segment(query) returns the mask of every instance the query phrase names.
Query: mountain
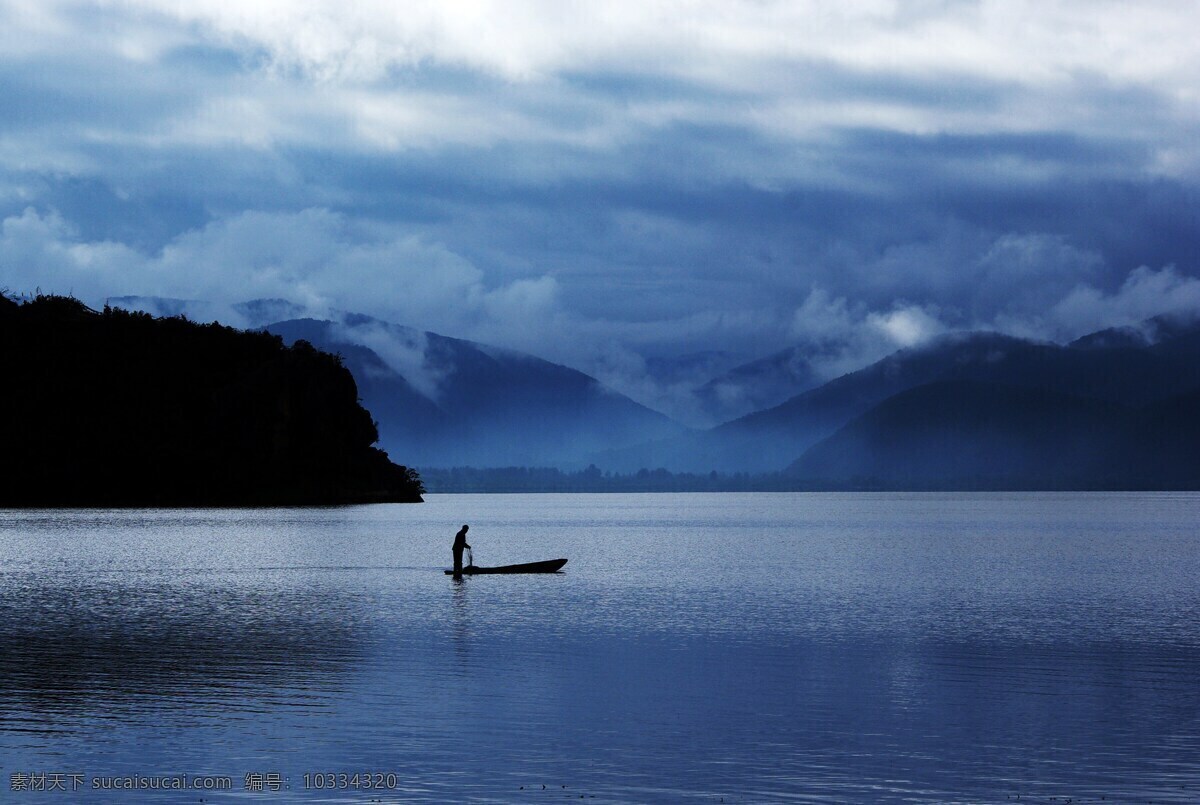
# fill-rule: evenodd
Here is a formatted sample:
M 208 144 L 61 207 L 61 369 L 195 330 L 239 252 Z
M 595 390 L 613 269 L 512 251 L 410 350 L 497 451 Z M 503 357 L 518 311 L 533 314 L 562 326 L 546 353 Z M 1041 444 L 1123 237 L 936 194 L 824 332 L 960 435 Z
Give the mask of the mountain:
M 1200 428 L 1197 417 L 1200 394 L 1194 392 L 1147 405 L 1130 406 L 1048 390 L 966 380 L 932 382 L 893 396 L 809 449 L 786 471 L 796 479 L 821 484 L 894 489 L 1196 489 L 1200 483 Z
M 363 403 L 378 423 L 381 445 L 419 466 L 508 466 L 512 465 L 582 467 L 587 454 L 612 446 L 623 446 L 685 432 L 673 421 L 614 392 L 586 374 L 525 354 L 418 330 L 355 314 L 343 314 L 337 321 L 300 319 L 278 322 L 265 328 L 291 344 L 300 338 L 340 355 L 357 380 Z
M 585 466 L 589 452 L 682 434 L 687 430 L 668 418 L 621 395 L 586 374 L 523 353 L 435 334 L 353 313 L 332 312 L 322 319 L 303 318 L 303 309 L 283 299 L 259 299 L 232 305 L 217 305 L 205 301 L 136 296 L 109 299 L 114 306 L 171 316 L 183 315 L 195 320 L 228 320 L 274 333 L 290 344 L 302 339 L 340 356 L 355 379 L 363 403 L 377 422 L 381 446 L 413 464 L 435 467 L 537 465 L 572 469 Z M 690 356 L 688 363 L 722 363 L 722 355 Z
M 1143 405 L 1200 387 L 1200 330 L 1193 321 L 1178 319 L 1154 325 L 1162 340 L 1136 342 L 1126 334 L 1119 338 L 1113 333 L 1064 345 L 1031 341 L 993 333 L 965 333 L 943 336 L 923 346 L 901 350 L 871 365 L 796 396 L 779 405 L 703 431 L 621 450 L 608 450 L 593 456 L 594 463 L 608 470 L 629 472 L 642 467 L 663 467 L 675 471 L 766 472 L 784 469 L 814 444 L 895 394 L 939 380 L 969 380 L 1043 390 L 1125 405 Z
M 1119 467 L 1121 457 L 1128 452 L 1126 425 L 1131 416 L 1125 406 L 1046 390 L 959 379 L 933 382 L 894 395 L 807 450 L 786 472 L 797 477 L 836 484 L 855 480 L 888 488 L 1086 488 L 1129 475 Z
M 1171 343 L 1177 346 L 1181 340 L 1199 334 L 1196 317 L 1178 314 L 1158 316 L 1145 320 L 1134 326 L 1125 326 L 1109 328 L 1085 335 L 1072 342 L 1068 345 L 1077 348 L 1110 348 L 1123 347 L 1142 348 Z
M 727 352 L 715 350 L 707 350 L 668 356 L 658 355 L 649 356 L 644 359 L 646 374 L 661 385 L 681 385 L 695 386 L 699 378 L 711 378 L 726 371 L 742 362 L 737 356 Z
M 813 366 L 810 352 L 805 348 L 793 347 L 761 359 L 739 365 L 710 380 L 697 388 L 695 394 L 702 411 L 714 422 L 724 422 L 760 410 L 775 406 L 790 398 L 819 385 L 825 379 Z
M 0 341 L 6 348 L 5 393 L 0 396 L 0 421 L 5 422 L 4 447 L 5 483 L 0 489 L 0 506 L 123 506 L 284 505 L 420 501 L 421 484 L 415 474 L 372 446 L 378 435 L 369 415 L 358 403 L 354 379 L 336 358 L 302 342 L 288 347 L 276 336 L 110 308 L 99 313 L 68 297 L 40 296 L 21 305 L 0 299 Z
M 1136 413 L 1139 429 L 1135 431 L 1136 445 L 1139 450 L 1138 478 L 1142 481 L 1143 488 L 1200 490 L 1200 388 L 1184 394 L 1176 395 L 1148 406 Z
M 1134 326 L 1098 331 L 1064 345 L 984 332 L 947 334 L 917 347 L 901 350 L 871 365 L 704 431 L 690 430 L 610 390 L 588 375 L 523 354 L 421 331 L 353 314 L 337 314 L 332 321 L 292 318 L 269 326 L 289 343 L 301 338 L 340 355 L 355 377 L 363 401 L 378 422 L 382 446 L 423 466 L 553 466 L 574 471 L 592 462 L 607 472 L 628 473 L 663 467 L 675 473 L 780 473 L 812 447 L 897 395 L 931 384 L 959 381 L 1063 396 L 1090 405 L 1110 405 L 1145 412 L 1173 396 L 1182 399 L 1200 386 L 1200 326 L 1188 317 L 1159 317 Z M 816 382 L 808 353 L 796 348 L 732 368 L 733 356 L 716 352 L 646 363 L 647 370 L 682 383 L 709 368 L 724 372 L 699 389 L 710 415 L 726 406 L 760 405 Z M 259 300 L 235 311 L 245 319 L 295 310 L 280 300 Z M 1033 429 L 1014 420 L 1006 432 L 1013 434 Z M 995 417 L 1017 416 L 997 410 Z

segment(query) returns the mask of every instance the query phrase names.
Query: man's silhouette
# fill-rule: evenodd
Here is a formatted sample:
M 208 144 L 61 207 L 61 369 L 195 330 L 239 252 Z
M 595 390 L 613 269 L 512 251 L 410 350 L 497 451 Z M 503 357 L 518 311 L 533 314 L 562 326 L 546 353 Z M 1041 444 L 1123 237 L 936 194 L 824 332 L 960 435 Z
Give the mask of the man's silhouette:
M 462 567 L 462 558 L 463 550 L 472 548 L 466 541 L 466 536 L 469 526 L 465 523 L 460 530 L 456 534 L 452 548 L 453 556 L 453 569 L 455 577 L 461 577 Z

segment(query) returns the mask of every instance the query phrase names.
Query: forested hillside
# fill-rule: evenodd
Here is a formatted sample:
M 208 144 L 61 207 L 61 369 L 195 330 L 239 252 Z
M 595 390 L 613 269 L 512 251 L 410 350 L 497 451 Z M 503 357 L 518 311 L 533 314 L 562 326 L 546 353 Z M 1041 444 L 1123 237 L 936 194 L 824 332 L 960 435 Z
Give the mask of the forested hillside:
M 71 297 L 40 296 L 23 304 L 0 298 L 0 344 L 6 357 L 0 406 L 5 484 L 0 487 L 0 506 L 278 505 L 420 500 L 421 486 L 415 471 L 394 464 L 374 444 L 378 435 L 369 413 L 359 404 L 355 381 L 338 359 L 301 341 L 288 348 L 278 336 L 112 309 L 96 312 Z

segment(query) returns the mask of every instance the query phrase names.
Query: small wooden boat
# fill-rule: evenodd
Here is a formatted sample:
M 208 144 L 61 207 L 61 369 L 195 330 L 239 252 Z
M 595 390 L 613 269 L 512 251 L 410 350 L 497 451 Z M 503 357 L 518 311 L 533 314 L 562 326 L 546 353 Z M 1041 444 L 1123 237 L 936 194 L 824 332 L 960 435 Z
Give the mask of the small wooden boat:
M 461 569 L 462 575 L 503 574 L 546 573 L 556 573 L 568 562 L 566 558 L 495 567 L 477 567 L 471 564 Z M 444 574 L 453 575 L 454 570 L 445 570 Z

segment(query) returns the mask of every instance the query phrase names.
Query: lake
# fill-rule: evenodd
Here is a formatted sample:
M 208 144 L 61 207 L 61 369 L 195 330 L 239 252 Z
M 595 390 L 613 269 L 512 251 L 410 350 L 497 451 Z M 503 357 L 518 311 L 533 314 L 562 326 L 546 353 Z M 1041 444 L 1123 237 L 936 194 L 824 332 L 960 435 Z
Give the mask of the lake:
M 727 802 L 1148 802 L 1200 802 L 1200 494 L 851 494 L 431 495 L 425 504 L 304 509 L 0 511 L 0 800 L 16 802 Z M 480 566 L 569 557 L 561 575 L 452 578 L 445 575 L 454 533 L 465 522 Z M 207 785 L 208 790 L 122 791 L 134 785 Z

